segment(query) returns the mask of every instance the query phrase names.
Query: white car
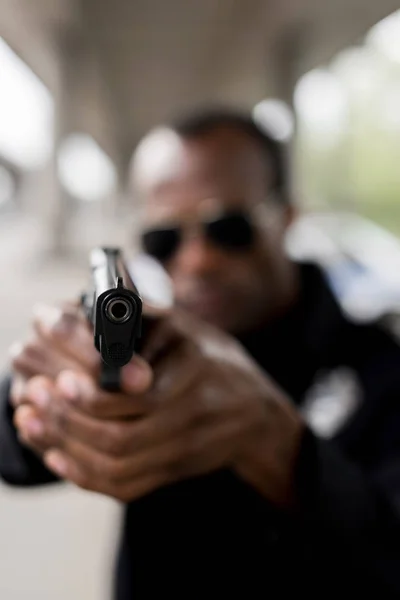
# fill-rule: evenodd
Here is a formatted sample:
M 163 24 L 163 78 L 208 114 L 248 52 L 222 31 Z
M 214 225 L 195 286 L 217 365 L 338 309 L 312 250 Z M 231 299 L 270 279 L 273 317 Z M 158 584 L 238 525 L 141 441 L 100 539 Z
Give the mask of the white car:
M 353 318 L 359 320 L 368 320 L 378 318 L 386 314 L 400 315 L 400 241 L 397 237 L 370 221 L 355 214 L 342 212 L 321 212 L 305 214 L 295 223 L 288 235 L 287 242 L 288 251 L 295 258 L 302 260 L 311 260 L 320 264 L 326 271 L 336 294 L 344 310 Z

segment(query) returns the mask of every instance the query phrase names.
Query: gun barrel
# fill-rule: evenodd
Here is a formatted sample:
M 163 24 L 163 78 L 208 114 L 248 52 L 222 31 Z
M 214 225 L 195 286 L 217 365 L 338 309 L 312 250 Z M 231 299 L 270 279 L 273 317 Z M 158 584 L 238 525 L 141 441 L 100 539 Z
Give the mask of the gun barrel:
M 90 257 L 90 261 L 92 277 L 92 294 L 84 294 L 87 315 L 93 326 L 94 332 L 94 343 L 102 358 L 103 364 L 102 382 L 105 387 L 116 389 L 119 369 L 130 361 L 141 336 L 142 306 L 141 299 L 126 267 L 119 249 L 98 247 L 92 250 Z
M 92 250 L 90 258 L 94 289 L 95 289 L 97 296 L 99 296 L 106 291 L 116 287 L 116 283 L 118 278 L 118 269 L 117 262 L 120 255 L 119 250 L 104 248 L 96 248 Z

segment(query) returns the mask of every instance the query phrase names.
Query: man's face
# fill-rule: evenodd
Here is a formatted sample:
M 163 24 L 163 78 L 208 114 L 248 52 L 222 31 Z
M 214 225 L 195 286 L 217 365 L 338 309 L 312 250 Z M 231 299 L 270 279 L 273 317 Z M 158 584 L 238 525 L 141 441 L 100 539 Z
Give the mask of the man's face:
M 244 333 L 268 321 L 283 309 L 292 288 L 292 266 L 285 255 L 283 247 L 284 233 L 290 219 L 289 211 L 267 197 L 272 186 L 272 174 L 257 143 L 240 131 L 230 128 L 221 128 L 205 136 L 185 141 L 169 132 L 157 155 L 144 147 L 137 161 L 136 167 L 139 185 L 145 208 L 145 228 L 162 227 L 177 227 L 181 233 L 180 243 L 164 265 L 172 280 L 177 304 L 204 319 L 234 334 Z M 254 239 L 250 247 L 233 250 L 225 248 L 208 237 L 201 223 L 215 213 L 233 210 L 245 211 L 254 226 Z

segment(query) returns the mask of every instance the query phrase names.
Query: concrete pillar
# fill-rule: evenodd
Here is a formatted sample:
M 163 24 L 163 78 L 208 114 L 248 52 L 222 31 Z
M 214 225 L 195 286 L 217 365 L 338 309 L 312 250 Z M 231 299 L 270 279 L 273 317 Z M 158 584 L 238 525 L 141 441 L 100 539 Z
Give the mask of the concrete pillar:
M 70 224 L 74 209 L 73 204 L 69 195 L 61 184 L 58 175 L 58 155 L 60 147 L 63 141 L 74 128 L 75 111 L 77 107 L 77 94 L 79 87 L 79 69 L 81 54 L 81 46 L 77 37 L 72 31 L 64 32 L 60 35 L 58 84 L 54 100 L 55 107 L 54 122 L 54 140 L 53 153 L 49 164 L 47 173 L 49 190 L 47 205 L 45 209 L 44 221 L 47 234 L 46 253 L 53 256 L 59 256 L 68 254 L 70 248 L 69 237 Z
M 294 129 L 292 139 L 286 145 L 287 158 L 288 162 L 290 178 L 289 185 L 290 192 L 296 199 L 301 193 L 302 187 L 301 176 L 301 172 L 299 172 L 296 152 L 297 148 L 296 144 L 298 128 L 293 104 L 295 87 L 302 70 L 301 61 L 301 57 L 304 53 L 307 45 L 307 33 L 301 24 L 295 24 L 284 32 L 278 39 L 270 53 L 271 59 L 271 69 L 270 73 L 271 83 L 277 97 L 284 101 L 293 111 L 294 121 Z
M 303 54 L 305 42 L 303 28 L 295 26 L 280 37 L 277 42 L 271 50 L 272 62 L 271 75 L 271 82 L 278 96 L 290 106 L 293 107 L 293 95 L 294 89 L 301 72 L 300 58 Z
M 53 255 L 66 255 L 81 251 L 77 246 L 76 227 L 81 218 L 77 211 L 82 212 L 82 218 L 90 219 L 89 230 L 102 236 L 101 230 L 113 227 L 113 219 L 119 215 L 125 204 L 125 183 L 127 175 L 128 163 L 125 152 L 118 147 L 118 140 L 114 136 L 112 106 L 108 106 L 108 92 L 107 79 L 98 58 L 96 49 L 87 33 L 80 30 L 70 30 L 63 34 L 59 52 L 60 56 L 59 83 L 56 104 L 54 153 L 51 167 L 54 191 L 54 198 L 48 220 L 50 233 L 49 250 Z M 79 202 L 69 196 L 60 184 L 57 174 L 57 156 L 61 145 L 67 136 L 74 132 L 88 133 L 94 136 L 113 161 L 117 169 L 120 184 L 116 195 L 108 201 L 102 203 L 80 207 Z M 88 242 L 92 235 L 88 229 L 86 235 Z

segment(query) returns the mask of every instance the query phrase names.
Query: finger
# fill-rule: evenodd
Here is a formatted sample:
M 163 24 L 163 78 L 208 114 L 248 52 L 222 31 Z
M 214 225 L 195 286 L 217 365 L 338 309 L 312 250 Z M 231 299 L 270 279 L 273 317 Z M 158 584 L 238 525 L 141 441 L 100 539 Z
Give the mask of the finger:
M 152 365 L 168 353 L 183 341 L 187 339 L 187 336 L 182 335 L 182 331 L 178 324 L 179 319 L 178 312 L 170 307 L 164 308 L 152 305 L 145 301 L 143 304 L 144 328 L 144 340 L 141 350 L 141 356 Z
M 163 487 L 169 483 L 169 481 L 165 472 L 161 471 L 162 472 L 150 473 L 144 475 L 140 478 L 134 480 L 128 481 L 120 486 L 118 499 L 122 502 L 128 503 L 151 494 L 154 491 Z
M 153 383 L 153 371 L 148 363 L 142 357 L 135 355 L 130 362 L 121 369 L 121 387 L 126 394 L 139 395 L 143 394 L 149 391 Z
M 102 419 L 134 417 L 141 415 L 149 411 L 151 407 L 148 400 L 144 398 L 144 392 L 148 390 L 152 381 L 152 371 L 146 362 L 136 356 L 131 363 L 122 369 L 122 386 L 126 393 L 108 393 L 101 389 L 93 378 L 84 373 L 69 371 L 61 373 L 57 380 L 57 388 L 60 394 L 76 409 L 94 417 Z
M 46 343 L 38 336 L 25 344 L 17 343 L 13 345 L 10 352 L 12 359 L 12 367 L 14 372 L 19 374 L 28 379 L 37 375 L 42 375 L 54 379 L 62 370 L 82 368 L 81 363 L 73 360 L 68 356 L 61 354 L 58 350 Z
M 195 425 L 195 420 L 179 403 L 168 410 L 156 411 L 149 415 L 131 422 L 127 426 L 125 432 L 120 437 L 119 443 L 116 439 L 113 447 L 115 452 L 121 456 L 145 454 L 149 451 L 153 451 L 156 446 L 165 447 L 170 440 L 174 440 L 178 438 L 186 431 L 190 431 Z M 106 447 L 107 442 L 104 438 L 100 443 L 104 451 L 108 451 L 112 450 L 112 446 Z M 117 432 L 115 432 L 115 439 L 117 436 Z
M 61 447 L 63 442 L 62 438 L 59 434 L 54 415 L 56 406 L 59 403 L 53 382 L 49 379 L 42 376 L 37 376 L 26 382 L 14 415 L 14 422 L 24 442 L 35 449 L 42 451 L 56 445 Z
M 39 410 L 47 407 L 51 399 L 53 387 L 50 379 L 43 376 L 36 376 L 27 381 L 18 376 L 13 379 L 11 390 L 11 403 L 15 408 L 23 404 L 29 404 L 34 406 Z
M 28 379 L 42 372 L 45 367 L 41 361 L 37 360 L 37 358 L 27 354 L 25 350 L 25 344 L 21 342 L 16 342 L 10 347 L 9 356 L 11 360 L 11 364 L 12 370 L 22 376 L 23 378 Z
M 50 378 L 41 375 L 39 376 L 35 376 L 25 383 L 24 389 L 21 398 L 21 404 L 27 403 L 35 406 L 38 411 L 42 411 L 47 410 L 51 402 L 55 401 L 55 389 L 54 384 Z
M 54 465 L 46 458 L 46 464 L 60 476 L 71 480 L 82 487 L 117 497 L 121 495 L 121 490 L 130 490 L 130 495 L 135 496 L 134 490 L 136 483 L 148 477 L 157 479 L 157 487 L 164 483 L 207 473 L 230 465 L 240 448 L 242 436 L 240 422 L 225 422 L 221 420 L 217 425 L 200 427 L 197 431 L 186 432 L 169 439 L 165 443 L 148 447 L 145 451 L 134 453 L 122 458 L 102 453 L 75 438 L 66 438 L 62 453 L 57 455 L 62 457 L 63 464 Z
M 226 422 L 222 420 L 217 423 L 211 423 L 195 428 L 178 431 L 164 443 L 150 447 L 141 452 L 133 453 L 124 463 L 120 473 L 124 475 L 125 479 L 140 477 L 143 473 L 164 473 L 165 481 L 174 482 L 190 477 L 205 474 L 221 468 L 228 467 L 233 463 L 234 457 L 240 449 L 241 433 L 241 422 Z
M 25 377 L 19 374 L 15 374 L 12 379 L 10 393 L 10 401 L 11 405 L 15 408 L 22 403 L 24 393 L 27 380 Z
M 98 372 L 100 365 L 100 356 L 94 345 L 93 338 L 93 334 L 85 316 L 78 308 L 68 306 L 63 308 L 45 305 L 37 305 L 34 310 L 34 326 L 36 331 L 46 343 L 78 362 L 86 369 L 93 372 Z
M 161 486 L 165 483 L 165 475 L 161 473 L 154 473 L 146 474 L 141 477 L 118 483 L 107 477 L 108 470 L 104 465 L 104 460 L 102 456 L 89 451 L 85 448 L 76 444 L 70 447 L 67 451 L 51 450 L 44 455 L 44 461 L 47 467 L 58 476 L 73 483 L 81 488 L 106 495 L 124 502 L 130 502 L 147 494 Z
M 22 405 L 15 410 L 13 422 L 18 434 L 21 443 L 38 453 L 41 454 L 53 446 L 53 441 L 47 437 L 45 426 L 35 407 L 28 405 Z
M 189 340 L 180 339 L 175 341 L 167 348 L 163 354 L 158 356 L 156 361 L 152 364 L 154 381 L 150 393 L 155 404 L 160 405 L 172 401 L 185 394 L 189 388 L 201 381 L 201 376 L 204 376 L 204 362 L 199 353 L 198 347 Z
M 130 465 L 130 471 L 134 472 L 136 467 L 139 468 L 145 456 L 145 468 L 152 466 L 150 459 L 152 454 L 156 454 L 155 449 L 158 447 L 162 448 L 153 466 L 161 465 L 164 459 L 164 449 L 168 449 L 168 444 L 179 437 L 182 432 L 187 429 L 187 419 L 182 415 L 182 411 L 176 410 L 171 411 L 162 418 L 158 415 L 136 419 L 99 419 L 72 408 L 69 403 L 61 399 L 57 402 L 53 402 L 49 408 L 49 416 L 47 421 L 51 430 L 52 439 L 56 440 L 58 447 L 65 447 L 71 441 L 76 441 L 99 452 L 105 456 L 121 459 L 121 468 Z
M 182 442 L 183 450 L 181 456 L 181 460 L 177 460 L 170 465 L 170 476 L 177 480 L 184 478 L 205 474 L 221 468 L 230 467 L 233 462 L 236 455 L 241 449 L 241 445 L 243 441 L 243 426 L 240 420 L 236 420 L 226 421 L 221 419 L 220 421 L 205 425 L 194 431 L 192 435 L 186 436 Z
M 44 433 L 44 427 L 42 421 L 38 416 L 37 410 L 32 406 L 26 405 L 22 405 L 16 409 L 13 420 L 14 424 L 18 431 L 25 435 L 29 435 L 31 434 L 35 436 L 38 434 L 40 435 Z
M 209 472 L 232 464 L 235 456 L 241 449 L 241 444 L 243 440 L 243 427 L 240 419 L 227 420 L 222 418 L 217 421 L 205 421 L 201 420 L 197 423 L 185 424 L 183 420 L 164 424 L 164 432 L 152 424 L 152 429 L 147 429 L 145 436 L 141 440 L 137 430 L 141 429 L 144 433 L 144 425 L 149 425 L 149 419 L 138 422 L 131 425 L 132 439 L 130 446 L 130 454 L 119 463 L 119 473 L 126 479 L 140 476 L 145 473 L 164 473 L 167 481 L 177 481 L 181 479 Z M 140 441 L 146 442 L 140 445 Z
M 126 456 L 130 452 L 131 428 L 132 421 L 124 419 L 102 419 L 96 418 L 75 409 L 62 397 L 58 397 L 57 401 L 51 402 L 41 424 L 45 430 L 46 440 L 51 439 L 55 447 L 67 449 L 70 444 L 77 442 L 106 456 L 118 458 Z M 42 432 L 42 439 L 45 433 Z

